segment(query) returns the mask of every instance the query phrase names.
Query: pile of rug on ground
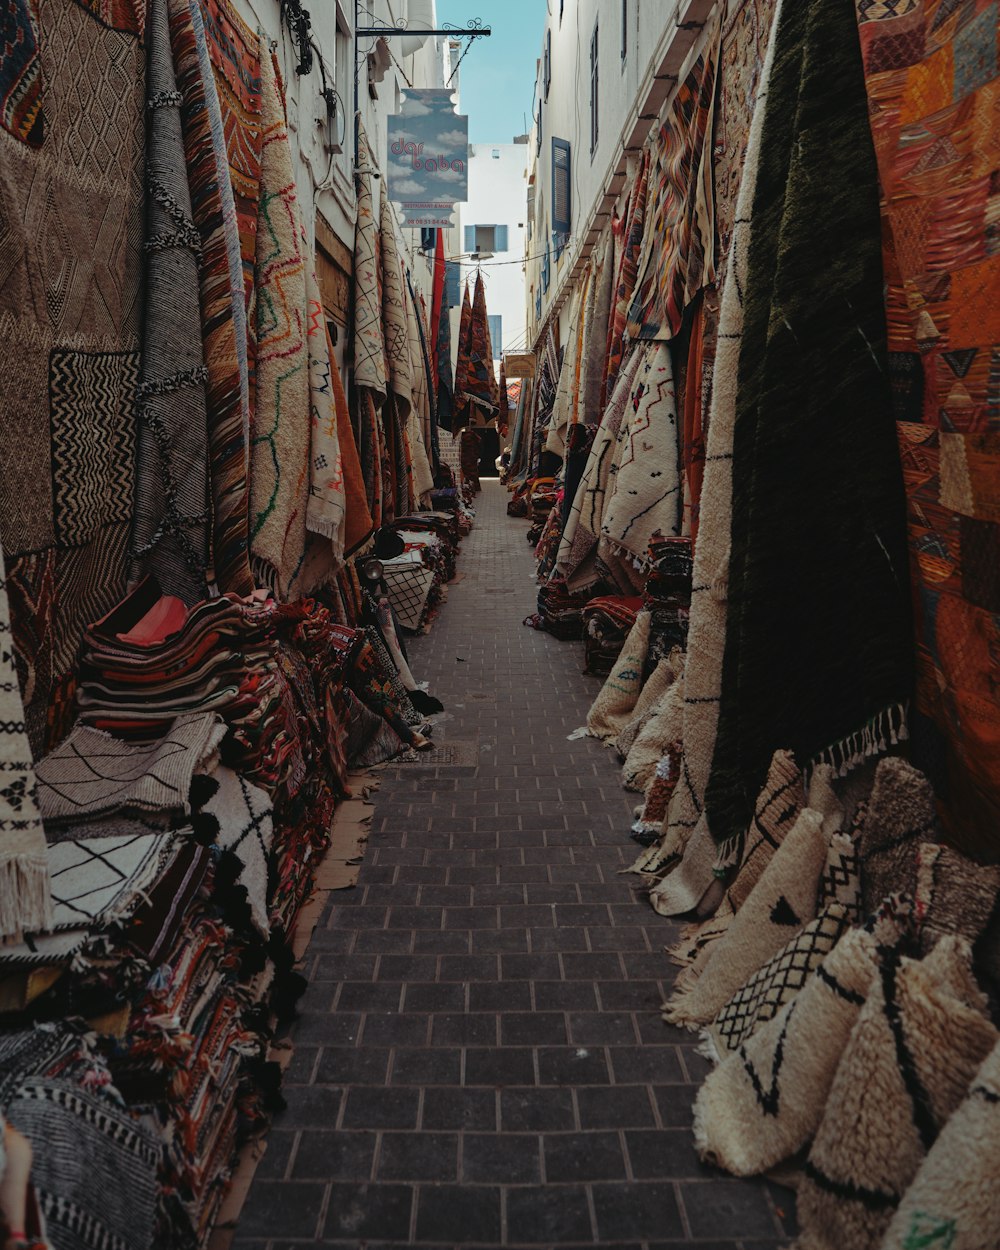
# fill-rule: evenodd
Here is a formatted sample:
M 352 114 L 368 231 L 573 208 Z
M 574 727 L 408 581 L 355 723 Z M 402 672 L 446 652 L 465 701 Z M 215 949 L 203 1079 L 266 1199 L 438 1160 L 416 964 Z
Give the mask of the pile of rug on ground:
M 987 1174 L 1000 1134 L 994 1103 L 1000 1051 L 985 992 L 1000 992 L 1000 887 L 997 631 L 998 476 L 990 468 L 999 395 L 987 362 L 997 360 L 999 259 L 990 222 L 990 190 L 1000 177 L 991 111 L 999 85 L 995 5 L 934 0 L 730 0 L 712 7 L 686 76 L 665 103 L 603 233 L 569 282 L 564 308 L 539 329 L 535 376 L 521 387 L 507 478 L 510 515 L 529 519 L 538 562 L 538 610 L 525 624 L 584 643 L 585 669 L 607 675 L 586 727 L 620 754 L 623 785 L 642 794 L 631 836 L 645 848 L 635 864 L 660 915 L 698 917 L 672 952 L 683 968 L 666 1019 L 705 1031 L 705 1048 L 719 1063 L 699 1098 L 695 1128 L 702 1155 L 743 1176 L 781 1168 L 799 1180 L 800 1248 L 1000 1245 L 1000 1210 Z

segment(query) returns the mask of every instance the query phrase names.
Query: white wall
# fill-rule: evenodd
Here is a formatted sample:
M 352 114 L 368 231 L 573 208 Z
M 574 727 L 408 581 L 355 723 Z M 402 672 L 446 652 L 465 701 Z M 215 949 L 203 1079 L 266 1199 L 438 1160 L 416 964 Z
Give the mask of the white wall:
M 529 259 L 525 270 L 529 345 L 535 342 L 556 300 L 562 302 L 562 321 L 568 317 L 570 274 L 610 220 L 611 212 L 660 109 L 670 97 L 697 44 L 702 23 L 720 0 L 548 0 L 548 18 L 542 38 L 533 110 L 535 120 L 541 103 L 541 143 L 536 120 L 532 125 L 529 147 L 535 193 L 533 230 L 528 241 L 528 256 L 544 252 L 552 234 L 552 137 L 571 143 L 572 235 L 559 260 L 551 259 L 548 289 L 542 293 L 541 316 L 537 318 L 533 294 L 542 288 L 542 261 Z M 598 142 L 591 153 L 591 37 L 598 24 Z M 551 72 L 547 94 L 543 83 L 546 38 L 551 33 Z M 622 57 L 623 15 L 626 29 L 625 53 Z
M 523 350 L 526 333 L 523 261 L 525 253 L 526 223 L 526 174 L 529 148 L 525 143 L 497 143 L 469 145 L 469 201 L 461 205 L 462 245 L 463 251 L 465 227 L 469 225 L 507 225 L 508 249 L 482 261 L 481 269 L 485 286 L 488 314 L 502 316 L 503 350 Z M 462 281 L 474 282 L 477 264 L 462 262 Z M 498 345 L 494 342 L 494 358 L 499 359 Z

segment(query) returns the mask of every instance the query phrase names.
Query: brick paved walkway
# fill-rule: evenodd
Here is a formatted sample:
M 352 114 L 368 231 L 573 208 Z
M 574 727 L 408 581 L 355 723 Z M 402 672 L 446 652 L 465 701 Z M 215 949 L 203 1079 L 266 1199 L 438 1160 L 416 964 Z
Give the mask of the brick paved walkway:
M 286 1087 L 289 1110 L 277 1118 L 233 1250 L 289 1250 L 293 1246 L 535 1246 L 699 1247 L 703 1250 L 774 1250 L 785 1242 L 773 1195 L 766 1186 L 731 1180 L 700 1167 L 691 1142 L 690 1106 L 705 1065 L 690 1034 L 665 1027 L 658 1011 L 672 967 L 662 951 L 677 928 L 657 917 L 621 869 L 636 853 L 626 834 L 633 797 L 621 790 L 615 755 L 592 740 L 566 741 L 585 716 L 599 683 L 580 674 L 582 649 L 521 626 L 535 598 L 525 522 L 507 520 L 505 490 L 485 481 L 476 528 L 463 546 L 458 583 L 428 636 L 410 646 L 414 670 L 446 704 L 451 717 L 438 729 L 438 740 L 477 743 L 479 767 L 391 768 L 377 797 L 372 835 L 357 890 L 337 893 L 306 958 L 310 979 Z

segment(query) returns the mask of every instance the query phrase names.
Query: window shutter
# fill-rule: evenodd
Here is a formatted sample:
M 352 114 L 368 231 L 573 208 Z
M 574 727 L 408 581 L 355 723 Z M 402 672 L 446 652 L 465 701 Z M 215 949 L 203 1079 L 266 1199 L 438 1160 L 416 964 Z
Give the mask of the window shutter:
M 435 232 L 434 228 L 421 228 L 421 241 L 420 246 L 421 250 L 426 251 L 433 250 L 435 243 Z
M 461 301 L 460 290 L 460 264 L 455 261 L 446 261 L 445 298 L 445 304 L 449 307 L 458 307 Z
M 505 224 L 495 226 L 494 250 L 497 252 L 506 252 L 508 249 L 508 226 Z
M 540 154 L 542 143 L 542 137 L 543 107 L 541 98 L 538 103 L 537 121 L 536 128 L 536 155 Z
M 546 34 L 543 63 L 544 85 L 544 95 L 547 100 L 551 80 L 551 30 L 549 29 Z
M 548 244 L 542 260 L 541 274 L 542 280 L 542 290 L 547 291 L 549 286 L 550 276 L 550 250 Z
M 475 236 L 475 225 L 466 225 L 464 228 L 464 251 L 470 254 L 476 251 Z
M 493 359 L 498 359 L 502 353 L 502 315 L 496 314 L 488 314 L 487 318 L 489 327 Z
M 571 160 L 570 143 L 562 139 L 552 138 L 552 207 L 553 219 L 552 226 L 556 257 L 560 256 L 571 231 L 572 206 L 571 201 Z

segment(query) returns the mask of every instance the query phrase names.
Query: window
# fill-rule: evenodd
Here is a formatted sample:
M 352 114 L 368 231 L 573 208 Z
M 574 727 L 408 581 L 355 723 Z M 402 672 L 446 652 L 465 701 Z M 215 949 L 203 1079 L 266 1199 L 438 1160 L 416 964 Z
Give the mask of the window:
M 540 318 L 541 314 L 541 287 L 535 294 L 535 312 L 536 320 Z
M 444 302 L 449 307 L 457 307 L 461 304 L 460 285 L 460 264 L 456 261 L 445 261 L 445 279 Z
M 500 160 L 500 150 L 497 148 L 492 148 L 492 159 L 496 160 Z
M 562 20 L 564 9 L 564 0 L 560 0 L 559 9 L 559 17 L 560 25 Z
M 542 100 L 539 98 L 536 120 L 536 155 L 540 154 L 542 142 L 542 106 Z
M 598 70 L 599 24 L 595 23 L 590 46 L 590 77 L 591 85 L 590 108 L 590 153 L 592 158 L 597 148 L 599 132 L 598 125 L 599 91 Z
M 535 212 L 535 185 L 533 183 L 528 186 L 527 193 L 527 235 L 529 242 L 532 237 Z
M 502 225 L 488 224 L 490 225 L 466 225 L 464 229 L 464 251 L 469 254 L 489 252 L 489 253 L 504 252 L 508 250 L 508 228 L 506 224 Z
M 627 57 L 628 47 L 628 0 L 622 0 L 621 5 L 621 59 L 624 64 Z
M 493 359 L 496 360 L 500 358 L 502 354 L 502 315 L 498 314 L 487 314 Z
M 420 233 L 420 251 L 430 251 L 434 249 L 435 245 L 435 228 L 427 227 L 429 228 L 421 228 Z
M 549 245 L 547 243 L 545 252 L 542 258 L 541 269 L 542 290 L 547 291 L 549 286 L 551 273 L 551 262 Z
M 547 99 L 551 78 L 551 31 L 549 28 L 546 33 L 543 57 L 543 80 L 544 98 Z
M 570 145 L 568 141 L 552 137 L 552 184 L 553 242 L 556 259 L 560 256 L 571 232 L 571 172 Z

